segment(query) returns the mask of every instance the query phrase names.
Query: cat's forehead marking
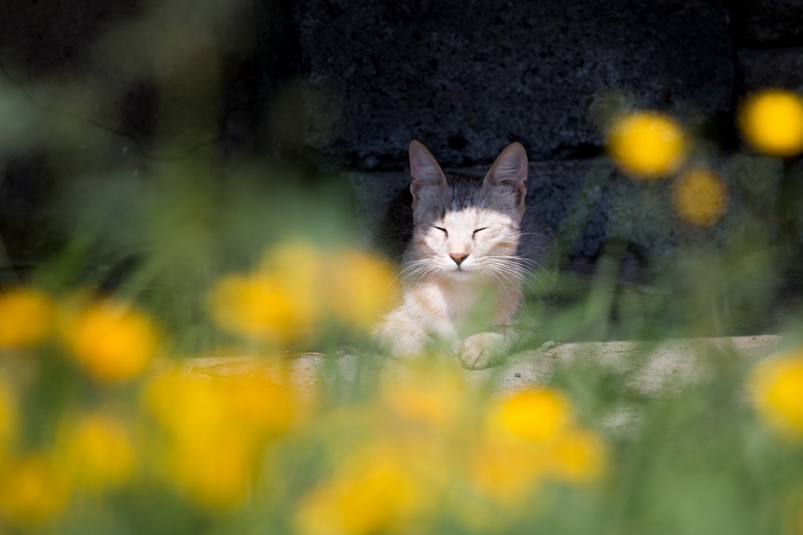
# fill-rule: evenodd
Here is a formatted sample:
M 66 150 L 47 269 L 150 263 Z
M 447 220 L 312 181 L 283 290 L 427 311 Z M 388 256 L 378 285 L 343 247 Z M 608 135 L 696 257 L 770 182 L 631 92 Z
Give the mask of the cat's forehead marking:
M 498 223 L 496 224 L 509 225 L 512 221 L 508 215 L 492 210 L 475 207 L 469 207 L 459 210 L 447 211 L 442 218 L 444 223 L 457 226 L 472 226 L 481 222 L 489 224 Z

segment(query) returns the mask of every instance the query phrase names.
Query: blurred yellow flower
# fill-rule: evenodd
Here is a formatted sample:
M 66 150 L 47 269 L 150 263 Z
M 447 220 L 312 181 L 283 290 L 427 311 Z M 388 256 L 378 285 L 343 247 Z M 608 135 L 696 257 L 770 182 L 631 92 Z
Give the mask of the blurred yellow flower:
M 298 316 L 309 318 L 308 324 L 314 322 L 320 314 L 323 305 L 322 301 L 321 288 L 326 283 L 324 279 L 327 259 L 321 251 L 313 245 L 304 241 L 299 240 L 290 242 L 281 243 L 268 250 L 263 257 L 260 271 L 273 277 L 284 291 L 293 297 Z
M 179 371 L 174 370 L 162 374 L 150 380 L 145 387 L 143 399 L 146 406 L 161 426 L 171 434 L 190 438 L 216 432 L 226 426 L 228 416 L 218 382 L 205 378 L 184 375 Z
M 232 418 L 251 432 L 260 437 L 273 437 L 284 431 L 290 426 L 294 413 L 294 408 L 291 396 L 287 390 L 270 379 L 259 375 L 257 371 L 239 380 L 229 380 L 227 386 L 229 390 L 227 403 L 230 407 Z
M 289 427 L 293 414 L 293 406 L 290 394 L 286 389 L 269 378 L 257 375 L 250 375 L 242 379 L 189 377 L 172 370 L 155 378 L 146 385 L 144 396 L 145 404 L 158 421 L 171 435 L 192 439 L 218 433 L 227 433 L 240 429 L 256 437 L 274 436 Z
M 762 361 L 752 370 L 749 382 L 750 391 L 753 404 L 764 421 L 772 428 L 785 435 L 803 441 L 803 352 L 796 352 L 775 358 Z
M 610 156 L 625 173 L 639 178 L 650 179 L 664 176 L 679 170 L 686 158 L 688 151 L 686 136 L 679 124 L 672 118 L 665 114 L 658 112 L 647 111 L 627 114 L 614 121 L 607 133 L 607 143 Z
M 34 346 L 49 337 L 53 329 L 56 307 L 52 300 L 45 294 L 37 290 L 29 288 L 17 288 L 0 292 L 0 350 L 4 347 L 20 348 Z
M 156 353 L 159 341 L 157 329 L 153 321 L 147 316 L 124 303 L 111 300 L 105 300 L 91 304 L 68 319 L 64 326 L 64 334 L 68 346 L 79 363 L 93 379 L 103 382 L 129 380 L 141 375 L 147 368 Z
M 420 509 L 422 489 L 406 468 L 389 458 L 368 458 L 346 469 L 327 482 L 313 490 L 303 501 L 296 517 L 300 532 L 306 535 L 362 535 L 399 530 L 409 522 Z
M 791 91 L 776 89 L 768 89 L 756 93 L 747 98 L 739 109 L 738 121 L 741 133 L 745 140 L 756 149 L 771 156 L 785 157 L 794 156 L 803 152 L 803 99 L 798 94 Z
M 292 400 L 286 390 L 266 376 L 250 375 L 242 379 L 207 378 L 186 376 L 177 371 L 170 371 L 150 381 L 144 391 L 144 403 L 164 430 L 168 439 L 165 471 L 175 484 L 187 495 L 202 506 L 213 508 L 230 508 L 244 501 L 250 480 L 259 462 L 259 452 L 269 439 L 274 438 L 289 426 L 293 415 Z
M 728 192 L 722 179 L 711 170 L 701 167 L 697 167 L 688 171 L 678 178 L 673 187 L 673 201 L 676 212 L 686 221 L 694 225 L 703 226 L 711 226 L 717 223 L 724 215 L 727 209 L 729 198 Z
M 518 441 L 496 440 L 487 441 L 481 445 L 474 454 L 469 467 L 469 473 L 471 480 L 476 487 L 485 494 L 511 505 L 515 505 L 521 503 L 527 499 L 529 490 L 538 484 L 540 479 L 538 467 L 539 451 L 534 449 L 528 444 Z
M 491 411 L 491 429 L 502 431 L 517 437 L 539 442 L 551 440 L 568 427 L 572 421 L 571 404 L 561 393 L 551 389 L 538 389 L 521 391 L 505 398 Z
M 201 506 L 213 509 L 227 509 L 235 507 L 245 500 L 256 460 L 254 448 L 242 435 L 233 432 L 227 433 L 207 434 L 198 438 L 186 437 L 172 443 L 167 459 L 169 463 L 167 470 L 173 481 L 185 494 Z
M 381 393 L 385 402 L 394 414 L 405 420 L 425 423 L 442 428 L 455 420 L 467 402 L 465 385 L 462 373 L 452 368 L 435 369 L 435 365 L 423 363 L 417 367 L 413 364 L 405 370 L 408 374 L 401 378 L 393 373 L 383 378 Z
M 325 288 L 325 293 L 329 307 L 335 318 L 348 325 L 368 330 L 374 327 L 379 316 L 391 307 L 396 297 L 394 282 L 394 273 L 391 265 L 383 258 L 353 250 L 343 250 L 331 259 L 328 283 Z
M 550 444 L 541 461 L 545 474 L 553 478 L 571 483 L 580 483 L 596 481 L 602 474 L 605 467 L 605 452 L 602 442 L 594 433 L 581 429 L 573 429 L 561 434 Z
M 285 342 L 292 340 L 310 329 L 315 319 L 308 304 L 296 299 L 289 288 L 285 287 L 280 279 L 272 276 L 259 274 L 231 275 L 223 278 L 215 286 L 210 294 L 209 301 L 212 316 L 218 326 L 229 332 L 264 341 Z
M 129 480 L 134 470 L 136 457 L 129 433 L 125 426 L 113 416 L 99 413 L 86 416 L 74 422 L 67 423 L 62 431 L 59 462 L 72 481 L 80 486 L 93 490 L 120 486 Z
M 69 489 L 66 483 L 58 474 L 48 459 L 40 455 L 33 455 L 26 458 L 21 459 L 12 464 L 0 479 L 0 515 L 22 524 L 38 523 L 52 518 L 65 511 L 69 498 Z

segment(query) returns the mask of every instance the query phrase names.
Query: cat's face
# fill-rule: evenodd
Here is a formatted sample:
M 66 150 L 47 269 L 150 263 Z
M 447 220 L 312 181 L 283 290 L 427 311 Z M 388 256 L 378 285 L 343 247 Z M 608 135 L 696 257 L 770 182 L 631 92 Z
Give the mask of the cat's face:
M 514 255 L 518 244 L 519 234 L 518 220 L 510 214 L 478 207 L 467 207 L 461 210 L 447 210 L 443 216 L 435 219 L 428 227 L 417 229 L 416 244 L 420 257 L 429 259 L 444 272 L 448 272 L 457 277 L 468 277 L 474 272 L 486 272 L 493 269 L 501 259 Z
M 516 253 L 519 240 L 519 226 L 523 212 L 527 166 L 526 153 L 519 143 L 512 144 L 502 152 L 484 180 L 467 177 L 455 176 L 448 181 L 432 155 L 420 143 L 413 141 L 410 148 L 414 218 L 414 246 L 417 260 L 433 273 L 443 273 L 449 276 L 463 279 L 482 274 L 490 276 L 504 268 Z

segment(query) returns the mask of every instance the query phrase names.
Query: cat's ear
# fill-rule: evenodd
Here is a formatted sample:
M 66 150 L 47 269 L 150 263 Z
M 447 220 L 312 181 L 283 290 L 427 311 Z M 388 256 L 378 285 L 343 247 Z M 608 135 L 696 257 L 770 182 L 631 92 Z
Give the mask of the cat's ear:
M 423 188 L 434 187 L 444 190 L 448 185 L 444 174 L 433 155 L 427 150 L 425 146 L 416 140 L 411 140 L 409 147 L 409 158 L 412 180 L 410 189 L 413 196 L 413 206 L 415 206 L 418 195 Z
M 494 187 L 501 186 L 512 187 L 517 192 L 519 208 L 523 208 L 524 199 L 526 194 L 526 188 L 528 160 L 524 147 L 519 142 L 514 142 L 507 146 L 500 154 L 485 177 L 484 184 L 488 187 Z

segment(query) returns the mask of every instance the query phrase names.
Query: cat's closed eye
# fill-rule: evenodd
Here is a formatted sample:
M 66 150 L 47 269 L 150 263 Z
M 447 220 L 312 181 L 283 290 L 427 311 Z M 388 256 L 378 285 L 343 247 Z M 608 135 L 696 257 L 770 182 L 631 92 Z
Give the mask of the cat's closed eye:
M 448 237 L 448 231 L 444 228 L 435 226 L 433 227 L 441 231 L 445 234 L 446 237 Z
M 475 236 L 479 232 L 487 229 L 489 227 L 482 227 L 484 228 L 479 228 L 474 230 L 472 235 Z

